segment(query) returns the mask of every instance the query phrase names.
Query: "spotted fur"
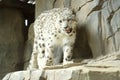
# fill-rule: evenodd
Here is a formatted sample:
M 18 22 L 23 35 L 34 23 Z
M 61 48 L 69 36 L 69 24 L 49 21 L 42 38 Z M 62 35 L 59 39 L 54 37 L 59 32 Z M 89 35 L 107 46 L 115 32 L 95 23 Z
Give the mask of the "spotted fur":
M 73 51 L 73 46 L 75 42 L 76 34 L 76 25 L 75 16 L 70 9 L 66 8 L 61 9 L 59 8 L 54 8 L 56 9 L 49 10 L 42 13 L 40 15 L 36 20 L 34 24 L 34 35 L 35 33 L 34 42 L 33 51 L 31 57 L 30 63 L 28 68 L 30 69 L 34 69 L 34 68 L 38 69 L 43 68 L 46 66 L 51 66 L 55 64 L 59 63 L 62 57 L 61 53 L 63 53 L 63 64 L 68 64 L 68 63 L 71 59 Z M 54 56 L 56 55 L 56 57 L 54 60 Z

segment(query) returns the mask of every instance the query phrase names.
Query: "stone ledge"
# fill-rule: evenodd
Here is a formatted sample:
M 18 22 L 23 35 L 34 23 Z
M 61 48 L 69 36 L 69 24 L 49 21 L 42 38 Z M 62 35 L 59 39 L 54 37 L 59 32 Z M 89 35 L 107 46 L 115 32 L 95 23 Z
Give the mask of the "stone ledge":
M 91 60 L 93 59 L 89 60 L 84 60 L 79 63 L 73 63 L 69 65 L 60 65 L 47 67 L 41 70 L 33 70 L 12 72 L 7 74 L 2 80 L 120 80 L 120 52 L 119 52 L 112 54 L 97 58 L 98 59 Z
M 2 80 L 120 80 L 120 68 L 113 67 L 107 68 L 102 68 L 92 67 L 78 66 L 74 66 L 76 67 L 71 67 L 63 69 L 64 68 L 56 69 L 52 69 L 40 70 L 24 71 L 12 72 L 7 74 Z

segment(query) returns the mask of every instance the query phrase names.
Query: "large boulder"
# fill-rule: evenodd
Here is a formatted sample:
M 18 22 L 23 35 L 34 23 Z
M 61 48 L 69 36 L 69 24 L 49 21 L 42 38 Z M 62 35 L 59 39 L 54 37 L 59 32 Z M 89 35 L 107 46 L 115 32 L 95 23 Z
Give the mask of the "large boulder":
M 1 76 L 2 78 L 5 74 L 9 72 L 23 69 L 23 61 L 24 51 L 23 53 L 24 49 L 24 19 L 22 14 L 19 10 L 12 8 L 0 8 L 0 80 L 1 80 Z

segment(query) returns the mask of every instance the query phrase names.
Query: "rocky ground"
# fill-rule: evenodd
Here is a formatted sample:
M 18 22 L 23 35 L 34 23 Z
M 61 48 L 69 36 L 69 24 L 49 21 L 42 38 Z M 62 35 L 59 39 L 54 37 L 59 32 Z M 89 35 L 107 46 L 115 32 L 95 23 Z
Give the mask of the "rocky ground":
M 120 52 L 116 52 L 118 53 L 109 54 L 111 55 L 102 56 L 96 59 L 81 60 L 81 62 L 79 63 L 75 63 L 68 65 L 61 65 L 49 67 L 44 68 L 46 69 L 40 70 L 28 70 L 13 72 L 7 74 L 2 80 L 120 80 Z

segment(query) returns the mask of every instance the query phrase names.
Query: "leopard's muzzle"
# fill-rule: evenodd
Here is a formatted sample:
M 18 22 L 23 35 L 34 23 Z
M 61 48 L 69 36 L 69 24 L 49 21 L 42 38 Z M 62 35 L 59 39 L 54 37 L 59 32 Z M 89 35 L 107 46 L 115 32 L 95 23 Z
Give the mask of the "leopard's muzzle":
M 69 34 L 70 33 L 72 32 L 72 28 L 68 27 L 65 27 L 65 32 Z

